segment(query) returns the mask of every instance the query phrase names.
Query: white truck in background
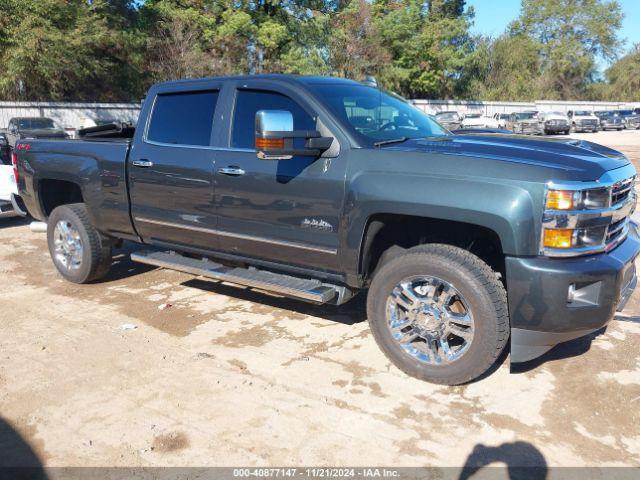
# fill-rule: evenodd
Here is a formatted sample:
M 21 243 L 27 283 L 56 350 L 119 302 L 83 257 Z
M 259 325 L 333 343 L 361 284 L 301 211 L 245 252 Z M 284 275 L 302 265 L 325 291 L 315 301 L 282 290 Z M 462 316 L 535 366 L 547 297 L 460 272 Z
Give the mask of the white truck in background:
M 0 132 L 0 218 L 20 216 L 27 216 L 26 211 L 18 194 L 14 171 L 14 166 L 12 163 L 11 150 L 8 145 L 7 137 L 4 132 Z

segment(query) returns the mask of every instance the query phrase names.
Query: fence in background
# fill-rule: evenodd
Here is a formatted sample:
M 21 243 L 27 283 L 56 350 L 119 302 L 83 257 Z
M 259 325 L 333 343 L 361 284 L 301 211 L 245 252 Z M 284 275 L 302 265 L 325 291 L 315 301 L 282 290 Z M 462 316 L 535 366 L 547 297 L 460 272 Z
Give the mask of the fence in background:
M 137 123 L 141 105 L 130 103 L 75 103 L 53 102 L 0 102 L 0 129 L 6 128 L 11 117 L 50 117 L 62 127 L 71 132 L 84 127 L 115 121 L 123 121 Z M 572 102 L 550 101 L 522 102 L 494 102 L 446 100 L 418 100 L 411 102 L 426 113 L 433 114 L 444 111 L 456 111 L 460 113 L 469 113 L 473 112 L 491 116 L 496 113 L 509 113 L 515 111 L 532 110 L 547 111 L 592 110 L 590 111 L 625 109 L 640 107 L 640 103 L 606 102 Z
M 71 132 L 81 128 L 114 121 L 124 121 L 136 124 L 141 105 L 125 103 L 77 103 L 55 102 L 0 102 L 0 129 L 6 129 L 10 119 L 14 117 L 50 117 L 60 126 Z
M 604 110 L 609 110 L 630 109 L 640 107 L 640 103 L 610 102 L 560 101 L 511 102 L 487 101 L 427 100 L 413 100 L 412 103 L 426 113 L 430 114 L 434 114 L 445 111 L 456 111 L 459 113 L 481 113 L 488 116 L 491 116 L 496 113 L 509 113 L 519 111 L 531 110 L 542 111 L 558 111 L 563 112 L 581 110 L 595 111 Z

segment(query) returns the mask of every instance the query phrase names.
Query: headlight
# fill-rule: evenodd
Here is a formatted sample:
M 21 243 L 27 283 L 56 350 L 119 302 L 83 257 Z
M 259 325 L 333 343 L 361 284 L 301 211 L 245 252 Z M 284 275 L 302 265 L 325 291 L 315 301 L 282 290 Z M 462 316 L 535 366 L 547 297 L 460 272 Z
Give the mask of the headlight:
M 546 210 L 586 210 L 608 208 L 610 195 L 608 189 L 602 187 L 601 189 L 579 190 L 548 190 L 545 205 Z
M 547 248 L 560 249 L 595 247 L 603 243 L 606 231 L 606 226 L 599 227 L 570 229 L 552 229 L 548 228 L 544 229 L 543 238 L 543 247 Z

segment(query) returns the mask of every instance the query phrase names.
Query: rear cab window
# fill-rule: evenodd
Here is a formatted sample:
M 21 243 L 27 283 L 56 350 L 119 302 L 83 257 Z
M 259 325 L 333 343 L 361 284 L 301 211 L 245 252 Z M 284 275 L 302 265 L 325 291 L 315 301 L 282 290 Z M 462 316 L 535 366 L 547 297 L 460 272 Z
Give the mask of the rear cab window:
M 156 96 L 146 136 L 146 141 L 172 145 L 209 146 L 212 133 L 214 115 L 219 93 L 217 90 L 168 93 L 161 93 Z

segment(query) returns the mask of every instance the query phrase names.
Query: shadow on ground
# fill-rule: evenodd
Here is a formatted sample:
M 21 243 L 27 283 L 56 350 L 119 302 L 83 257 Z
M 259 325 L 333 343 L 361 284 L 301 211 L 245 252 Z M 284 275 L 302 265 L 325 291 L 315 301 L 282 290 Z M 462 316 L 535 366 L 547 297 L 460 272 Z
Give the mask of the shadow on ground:
M 27 226 L 34 220 L 29 217 L 21 217 L 17 216 L 19 217 L 14 217 L 0 218 L 0 229 L 7 228 L 11 228 L 23 226 Z
M 593 340 L 606 332 L 606 326 L 596 331 L 583 337 L 573 340 L 561 343 L 555 346 L 550 350 L 541 356 L 528 362 L 518 363 L 511 364 L 511 373 L 524 373 L 535 369 L 545 363 L 580 356 L 590 350 Z
M 8 479 L 15 480 L 25 479 L 46 480 L 47 476 L 44 471 L 41 461 L 28 443 L 7 421 L 0 417 L 0 480 Z
M 501 463 L 506 464 L 509 478 L 513 480 L 534 480 L 546 479 L 548 472 L 548 467 L 545 458 L 538 448 L 528 442 L 518 441 L 511 443 L 505 443 L 496 447 L 487 446 L 482 444 L 476 445 L 467 459 L 458 480 L 466 480 L 473 477 L 476 473 L 494 463 Z M 504 478 L 500 476 L 496 478 Z

